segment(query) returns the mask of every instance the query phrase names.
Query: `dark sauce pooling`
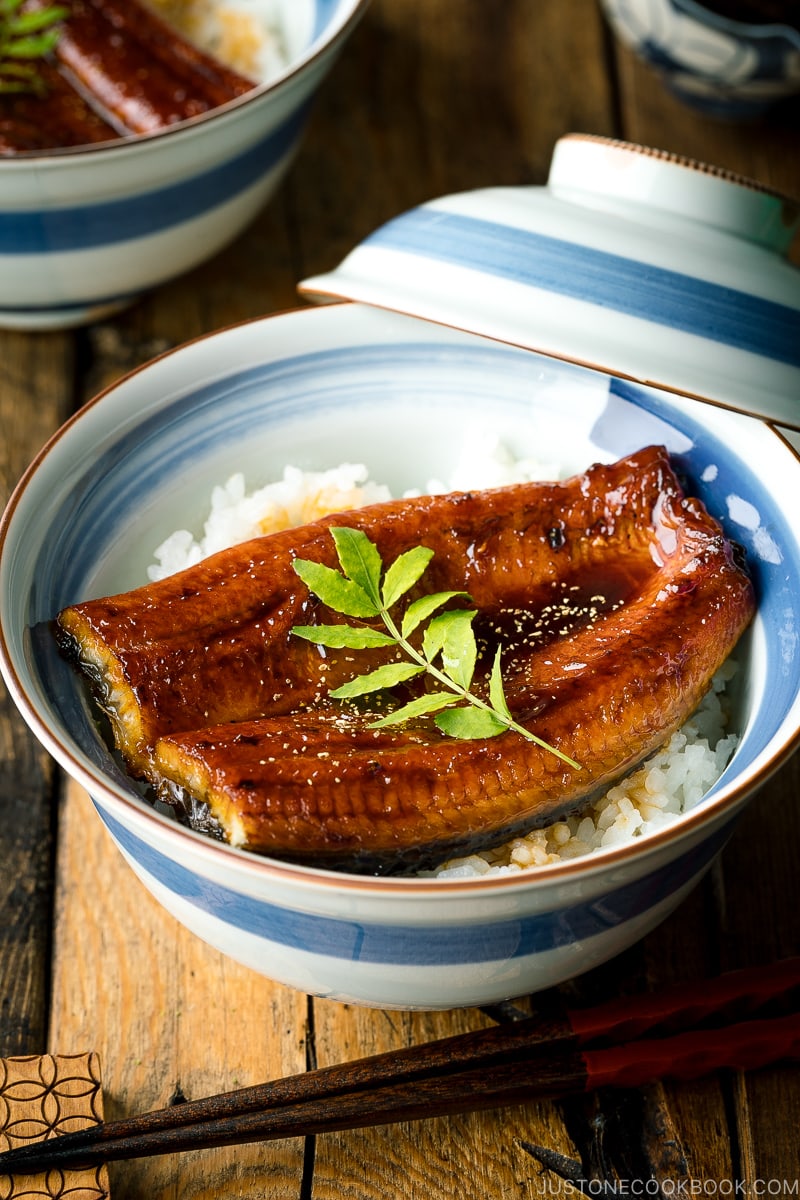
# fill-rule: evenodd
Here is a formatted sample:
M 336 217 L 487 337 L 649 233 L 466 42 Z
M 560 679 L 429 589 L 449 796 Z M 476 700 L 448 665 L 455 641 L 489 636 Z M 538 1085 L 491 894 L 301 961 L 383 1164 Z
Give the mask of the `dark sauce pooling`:
M 515 672 L 515 659 L 527 656 L 532 648 L 541 648 L 597 622 L 605 615 L 622 607 L 640 592 L 647 569 L 640 563 L 620 563 L 611 568 L 593 570 L 590 576 L 556 581 L 550 586 L 538 586 L 536 597 L 524 605 L 481 611 L 476 617 L 474 627 L 481 658 L 490 664 L 498 644 L 503 648 L 503 673 L 510 675 Z

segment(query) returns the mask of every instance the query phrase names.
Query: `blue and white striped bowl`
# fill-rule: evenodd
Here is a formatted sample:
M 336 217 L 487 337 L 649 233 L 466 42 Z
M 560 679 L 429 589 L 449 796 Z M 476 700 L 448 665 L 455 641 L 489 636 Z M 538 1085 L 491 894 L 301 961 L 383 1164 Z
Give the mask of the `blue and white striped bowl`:
M 546 185 L 482 189 L 438 198 L 393 218 L 354 248 L 334 271 L 302 282 L 301 292 L 312 299 L 347 299 L 381 306 L 486 336 L 800 428 L 800 271 L 787 260 L 787 252 L 800 227 L 800 203 L 725 171 L 653 149 L 591 135 L 570 134 L 557 141 Z
M 800 715 L 800 462 L 788 443 L 761 422 L 436 325 L 353 303 L 277 315 L 215 334 L 164 355 L 99 396 L 62 428 L 33 463 L 11 500 L 0 527 L 0 664 L 14 700 L 45 747 L 91 793 L 101 818 L 135 872 L 167 909 L 203 939 L 260 972 L 311 993 L 382 1007 L 446 1007 L 487 1003 L 552 985 L 610 958 L 647 932 L 680 902 L 724 845 L 745 802 L 797 745 Z M 500 436 L 514 454 L 557 463 L 567 472 L 619 457 L 651 442 L 666 444 L 694 489 L 747 551 L 759 596 L 758 618 L 745 641 L 735 717 L 742 741 L 726 772 L 698 808 L 650 838 L 529 873 L 468 881 L 358 877 L 293 866 L 242 852 L 189 831 L 150 806 L 114 761 L 95 726 L 79 680 L 55 650 L 48 622 L 67 603 L 143 583 L 154 549 L 171 530 L 184 526 L 200 534 L 211 488 L 241 469 L 251 487 L 279 476 L 287 462 L 308 470 L 359 460 L 396 492 L 451 473 L 463 453 Z
M 685 103 L 706 114 L 728 120 L 751 120 L 762 115 L 772 106 L 800 92 L 800 30 L 790 5 L 784 5 L 785 19 L 781 20 L 774 5 L 771 16 L 753 20 L 733 19 L 695 0 L 601 0 L 601 5 L 615 34 L 658 74 L 669 90 Z
M 278 0 L 272 7 L 285 26 L 290 65 L 273 81 L 209 113 L 150 135 L 89 147 L 0 158 L 0 327 L 30 330 L 64 328 L 90 322 L 130 304 L 141 293 L 192 268 L 224 247 L 252 220 L 281 181 L 298 146 L 312 97 L 366 6 L 368 0 Z

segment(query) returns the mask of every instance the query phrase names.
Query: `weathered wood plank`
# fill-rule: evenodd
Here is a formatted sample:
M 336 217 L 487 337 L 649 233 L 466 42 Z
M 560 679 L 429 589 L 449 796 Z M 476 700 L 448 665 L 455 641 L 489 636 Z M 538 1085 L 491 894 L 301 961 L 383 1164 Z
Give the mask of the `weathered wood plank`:
M 797 864 L 800 859 L 800 758 L 796 754 L 785 769 L 765 787 L 747 810 L 732 841 L 721 860 L 717 896 L 720 944 L 726 966 L 759 964 L 800 952 L 800 907 L 797 902 Z M 733 1077 L 729 1085 L 735 1142 L 739 1148 L 741 1176 L 753 1191 L 765 1180 L 796 1181 L 800 1164 L 797 1133 L 800 1128 L 800 1066 L 789 1064 Z
M 401 1197 L 405 1200 L 448 1200 L 455 1195 L 468 1200 L 487 1200 L 514 1195 L 528 1198 L 539 1196 L 540 1165 L 525 1148 L 528 1143 L 545 1146 L 571 1158 L 577 1152 L 555 1105 L 532 1104 L 503 1110 L 322 1135 L 315 1140 L 314 1200 L 353 1200 L 357 1197 Z M 466 1009 L 435 1013 L 375 1012 L 319 999 L 314 1007 L 316 1056 L 320 1066 L 365 1054 L 379 1053 L 481 1027 L 492 1023 L 477 1010 Z M 548 1193 L 557 1197 L 566 1193 L 566 1184 L 556 1178 Z
M 0 836 L 0 980 L 4 981 L 0 1006 L 0 1051 L 4 1056 L 42 1051 L 46 1027 L 49 968 L 53 820 L 50 803 L 56 774 L 53 763 L 28 730 L 2 683 L 0 683 L 0 803 L 2 807 L 2 832 Z M 62 335 L 29 336 L 0 330 L 0 507 L 4 506 L 25 468 L 68 413 L 72 397 L 72 348 L 70 339 Z

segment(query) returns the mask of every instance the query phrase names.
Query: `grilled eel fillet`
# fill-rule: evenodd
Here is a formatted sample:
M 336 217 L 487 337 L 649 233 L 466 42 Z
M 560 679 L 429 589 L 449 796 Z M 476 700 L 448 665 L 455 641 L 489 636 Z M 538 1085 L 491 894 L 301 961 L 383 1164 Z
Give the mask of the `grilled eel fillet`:
M 0 154 L 94 144 L 125 136 L 151 132 L 207 111 L 248 92 L 257 84 L 195 47 L 140 0 L 60 0 L 68 10 L 52 60 L 40 65 L 44 90 L 0 97 Z M 26 9 L 34 10 L 47 7 L 50 0 L 27 0 Z
M 238 545 L 174 576 L 126 594 L 76 605 L 59 614 L 60 639 L 90 677 L 129 767 L 168 794 L 206 803 L 231 843 L 282 858 L 371 872 L 416 870 L 449 854 L 487 846 L 555 818 L 608 787 L 663 742 L 693 710 L 754 612 L 753 587 L 720 528 L 697 499 L 685 498 L 663 447 L 650 447 L 612 465 L 597 465 L 571 480 L 381 503 Z M 478 611 L 476 630 L 487 663 L 502 640 L 506 697 L 516 720 L 581 764 L 578 770 L 513 731 L 473 742 L 447 738 L 428 722 L 381 730 L 367 729 L 368 719 L 326 698 L 329 689 L 376 662 L 369 652 L 327 652 L 291 634 L 292 625 L 335 620 L 304 587 L 291 566 L 296 555 L 337 566 L 329 525 L 360 527 L 377 544 L 385 563 L 419 542 L 436 552 L 424 577 L 425 591 L 457 589 L 469 592 Z

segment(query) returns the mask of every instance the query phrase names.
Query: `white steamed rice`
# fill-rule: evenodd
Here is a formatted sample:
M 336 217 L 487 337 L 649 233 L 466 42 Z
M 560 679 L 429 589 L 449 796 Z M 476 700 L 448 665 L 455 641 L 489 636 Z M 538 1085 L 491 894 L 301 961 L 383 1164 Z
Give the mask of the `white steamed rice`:
M 279 13 L 279 6 L 272 0 L 149 0 L 150 5 L 187 38 L 201 48 L 242 74 L 262 82 L 268 82 L 285 69 L 289 57 Z
M 725 689 L 736 668 L 730 659 L 718 673 L 701 705 L 679 731 L 641 767 L 583 810 L 489 851 L 449 861 L 427 875 L 452 878 L 507 874 L 597 853 L 656 832 L 694 807 L 722 773 L 737 746 L 737 736 L 728 732 Z M 367 467 L 361 464 L 343 464 L 327 471 L 309 472 L 288 465 L 281 479 L 248 493 L 243 475 L 238 473 L 212 491 L 209 513 L 200 537 L 187 530 L 174 531 L 157 549 L 147 575 L 154 581 L 200 561 L 204 557 L 246 539 L 301 524 L 327 514 L 392 498 L 387 487 L 370 479 Z M 560 473 L 554 465 L 514 459 L 499 442 L 489 454 L 484 444 L 477 469 L 464 460 L 447 481 L 428 480 L 426 494 L 471 487 L 487 487 L 531 479 L 557 478 Z

